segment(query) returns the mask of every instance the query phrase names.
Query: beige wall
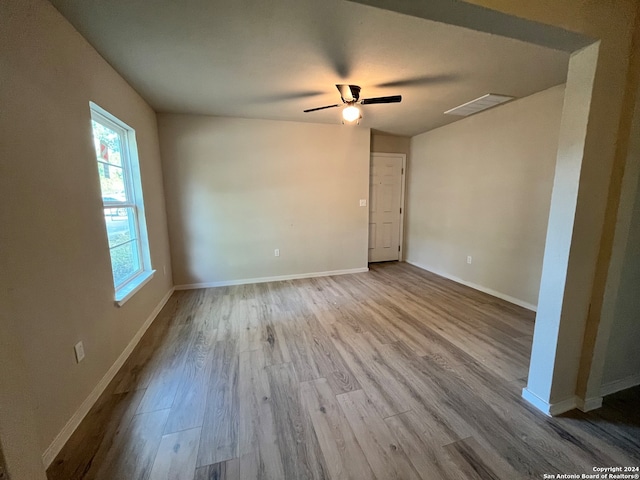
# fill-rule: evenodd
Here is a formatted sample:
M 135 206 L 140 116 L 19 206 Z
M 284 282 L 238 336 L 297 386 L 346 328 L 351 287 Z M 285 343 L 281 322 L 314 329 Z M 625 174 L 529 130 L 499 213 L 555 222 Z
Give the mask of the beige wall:
M 35 419 L 35 396 L 32 391 L 24 357 L 20 343 L 16 341 L 14 332 L 18 331 L 17 321 L 10 316 L 7 308 L 9 295 L 4 288 L 0 292 L 0 348 L 0 415 L 0 445 L 5 455 L 7 467 L 12 478 L 16 480 L 45 480 L 44 469 L 42 462 L 38 431 Z
M 406 239 L 408 261 L 433 271 L 465 281 L 533 305 L 537 302 L 558 141 L 558 133 L 565 86 L 558 86 L 411 138 L 411 158 L 408 168 Z M 471 266 L 466 263 L 468 254 L 473 258 Z
M 617 307 L 616 303 L 625 261 L 627 239 L 632 221 L 634 206 L 640 173 L 640 15 L 637 15 L 633 36 L 627 82 L 619 128 L 621 132 L 616 146 L 617 160 L 612 173 L 602 240 L 598 261 L 598 273 L 594 284 L 592 301 L 589 308 L 589 320 L 585 329 L 579 376 L 577 386 L 577 396 L 591 403 L 599 403 L 603 391 L 602 384 L 607 348 L 614 325 Z M 632 115 L 624 114 L 630 110 L 634 111 Z M 616 388 L 623 387 L 618 382 Z M 604 390 L 612 391 L 611 387 Z M 614 326 L 618 331 L 619 325 Z M 635 380 L 640 381 L 637 375 Z
M 403 153 L 409 157 L 411 138 L 402 136 L 372 133 L 371 138 L 371 152 L 380 153 Z
M 367 266 L 368 208 L 359 206 L 359 199 L 368 199 L 369 157 L 369 130 L 357 127 L 186 115 L 159 114 L 159 124 L 175 285 L 240 281 L 257 278 L 363 268 Z M 280 257 L 273 256 L 275 248 L 280 248 Z
M 11 342 L 22 358 L 1 357 L 0 371 L 15 369 L 25 376 L 3 384 L 0 409 L 0 435 L 14 480 L 34 477 L 22 460 L 28 456 L 14 450 L 29 438 L 39 457 L 102 378 L 171 287 L 168 240 L 155 113 L 48 2 L 42 0 L 0 1 L 0 190 L 2 198 L 0 239 L 2 255 L 0 290 L 6 295 L 1 304 L 0 346 Z M 154 278 L 121 308 L 115 307 L 109 256 L 90 123 L 89 101 L 93 101 L 136 129 L 153 268 L 158 270 Z M 80 365 L 75 362 L 73 345 L 83 340 L 87 357 Z M 15 418 L 33 418 L 33 426 L 16 424 Z M 24 411 L 29 408 L 26 398 L 34 405 L 31 413 Z
M 636 189 L 636 195 L 626 245 L 621 274 L 620 283 L 615 304 L 613 323 L 603 371 L 602 384 L 606 391 L 613 383 L 620 382 L 618 386 L 613 385 L 616 390 L 622 387 L 640 383 L 640 356 L 637 349 L 640 343 L 640 190 L 640 183 Z
M 626 98 L 628 105 L 634 105 L 634 114 L 628 126 L 631 133 L 626 150 L 628 153 L 625 168 L 616 172 L 621 179 L 620 188 L 619 208 L 615 221 L 615 235 L 613 241 L 606 292 L 602 306 L 602 320 L 595 335 L 596 339 L 593 358 L 589 359 L 594 366 L 590 371 L 585 396 L 595 397 L 640 383 L 640 358 L 637 354 L 637 346 L 640 342 L 640 303 L 638 295 L 640 280 L 640 97 L 640 63 L 640 51 L 636 48 L 631 59 L 632 69 L 629 73 L 629 81 L 631 88 Z M 640 46 L 640 19 L 638 17 L 634 37 L 636 47 Z M 586 333 L 585 342 L 590 338 Z M 618 148 L 625 148 L 622 143 Z

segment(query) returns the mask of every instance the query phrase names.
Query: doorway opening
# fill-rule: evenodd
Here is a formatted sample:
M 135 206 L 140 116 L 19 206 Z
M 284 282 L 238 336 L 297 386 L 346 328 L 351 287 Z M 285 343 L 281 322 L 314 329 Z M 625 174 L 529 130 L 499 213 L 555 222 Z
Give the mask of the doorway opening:
M 369 263 L 402 260 L 404 220 L 404 203 L 405 185 L 406 155 L 399 153 L 371 153 L 369 204 L 369 242 L 368 259 Z

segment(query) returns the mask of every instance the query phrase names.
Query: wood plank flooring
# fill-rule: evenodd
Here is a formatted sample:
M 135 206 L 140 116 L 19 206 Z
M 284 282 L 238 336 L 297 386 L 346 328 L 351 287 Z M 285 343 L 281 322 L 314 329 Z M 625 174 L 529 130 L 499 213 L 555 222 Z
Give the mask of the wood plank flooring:
M 534 313 L 403 263 L 372 264 L 370 272 L 352 275 L 176 292 L 142 339 L 136 349 L 47 471 L 50 480 L 125 480 L 378 479 L 425 480 L 542 478 L 544 473 L 591 473 L 594 466 L 640 466 L 640 388 L 607 397 L 603 409 L 587 414 L 576 411 L 557 418 L 547 418 L 521 399 L 521 390 L 526 381 L 533 329 Z

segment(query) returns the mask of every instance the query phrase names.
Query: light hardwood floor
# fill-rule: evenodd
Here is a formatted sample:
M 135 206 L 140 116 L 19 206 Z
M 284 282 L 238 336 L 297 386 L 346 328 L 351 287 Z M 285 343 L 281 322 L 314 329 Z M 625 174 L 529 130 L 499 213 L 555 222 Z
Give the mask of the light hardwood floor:
M 519 397 L 526 378 L 533 329 L 534 313 L 405 264 L 373 264 L 369 273 L 312 279 L 176 292 L 140 342 L 127 362 L 47 471 L 50 480 L 91 479 L 109 480 L 314 479 L 501 479 L 542 478 L 544 473 L 591 473 L 594 466 L 640 466 L 640 405 L 638 388 L 607 398 L 603 409 L 586 415 L 576 411 L 552 420 L 539 413 Z

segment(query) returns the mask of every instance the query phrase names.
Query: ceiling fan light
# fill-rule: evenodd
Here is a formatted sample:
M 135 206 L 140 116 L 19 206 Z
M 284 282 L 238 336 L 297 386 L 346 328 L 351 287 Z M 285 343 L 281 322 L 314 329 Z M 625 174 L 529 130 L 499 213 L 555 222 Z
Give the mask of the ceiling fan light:
M 342 112 L 343 119 L 348 122 L 353 122 L 360 119 L 361 118 L 361 114 L 360 110 L 356 107 L 352 105 L 348 105 L 350 106 L 345 107 Z

